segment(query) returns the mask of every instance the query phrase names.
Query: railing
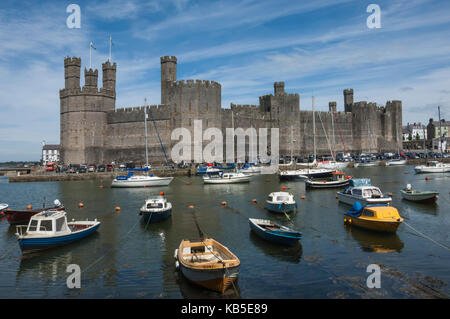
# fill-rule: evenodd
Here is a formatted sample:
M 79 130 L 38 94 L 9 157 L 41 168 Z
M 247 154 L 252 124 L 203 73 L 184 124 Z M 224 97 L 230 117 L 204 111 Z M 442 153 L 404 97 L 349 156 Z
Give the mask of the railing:
M 27 231 L 28 225 L 17 225 L 16 228 L 16 235 L 21 236 L 27 233 Z M 39 229 L 39 231 L 47 231 L 46 227 L 44 226 L 40 226 Z M 38 230 L 34 230 L 30 229 L 30 231 L 36 231 Z M 25 231 L 23 230 L 24 228 L 25 230 Z M 35 228 L 37 227 L 32 227 Z

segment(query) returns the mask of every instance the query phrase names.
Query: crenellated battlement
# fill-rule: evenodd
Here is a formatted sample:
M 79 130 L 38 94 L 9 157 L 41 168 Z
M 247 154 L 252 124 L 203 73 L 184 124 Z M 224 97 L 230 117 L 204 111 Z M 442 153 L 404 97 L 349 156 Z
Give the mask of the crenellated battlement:
M 201 80 L 197 79 L 195 80 L 191 79 L 187 79 L 189 80 L 185 80 L 173 81 L 167 82 L 167 87 L 171 88 L 192 87 L 196 87 L 215 88 L 221 88 L 221 84 L 217 82 L 208 80 Z
M 152 105 L 148 106 L 140 106 L 120 108 L 113 110 L 115 111 L 108 112 L 107 117 L 107 123 L 110 124 L 132 122 L 144 122 L 144 110 L 147 110 L 147 114 L 149 114 L 148 120 L 150 121 L 153 117 L 154 120 L 168 120 L 170 117 L 170 106 L 166 105 Z M 149 115 L 151 111 L 151 116 Z
M 230 107 L 233 111 L 239 112 L 242 111 L 258 111 L 260 110 L 260 106 L 258 105 L 238 104 L 234 104 L 232 103 L 231 102 Z
M 81 58 L 75 57 L 76 56 L 72 57 L 67 56 L 64 60 L 64 65 L 65 67 L 70 66 L 76 66 L 81 67 Z
M 160 58 L 161 63 L 171 62 L 173 63 L 177 63 L 177 58 L 174 56 L 164 56 Z

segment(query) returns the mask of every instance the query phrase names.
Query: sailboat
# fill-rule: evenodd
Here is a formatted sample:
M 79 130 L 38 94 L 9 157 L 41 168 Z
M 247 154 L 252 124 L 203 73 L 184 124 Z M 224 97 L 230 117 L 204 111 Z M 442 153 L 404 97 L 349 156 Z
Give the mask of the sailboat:
M 314 95 L 312 98 L 313 123 L 313 138 L 314 160 L 312 164 L 311 164 L 314 168 L 299 169 L 295 170 L 279 171 L 278 175 L 280 180 L 308 179 L 309 178 L 319 178 L 332 176 L 332 173 L 334 170 L 322 168 L 317 168 L 316 155 L 315 129 L 315 123 L 314 100 Z
M 148 172 L 149 165 L 148 160 L 148 147 L 147 124 L 147 116 L 148 118 L 147 110 L 147 106 L 144 109 L 145 136 L 146 156 L 146 164 L 145 168 L 141 169 L 130 169 L 128 175 L 124 176 L 118 176 L 112 181 L 111 187 L 121 188 L 140 187 L 165 186 L 169 185 L 173 178 L 174 177 L 159 177 L 152 174 L 148 175 L 135 175 L 133 171 L 143 171 Z

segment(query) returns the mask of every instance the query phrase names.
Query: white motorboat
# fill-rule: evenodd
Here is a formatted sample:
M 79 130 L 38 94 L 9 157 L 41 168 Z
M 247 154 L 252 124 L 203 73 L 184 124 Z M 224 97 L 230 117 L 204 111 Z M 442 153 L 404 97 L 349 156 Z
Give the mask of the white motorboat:
M 243 173 L 229 172 L 221 172 L 218 174 L 208 174 L 204 176 L 203 175 L 203 180 L 204 184 L 224 184 L 239 183 L 243 183 L 250 182 L 250 176 Z
M 159 177 L 151 175 L 136 175 L 132 172 L 130 172 L 125 176 L 118 176 L 112 181 L 111 187 L 119 188 L 132 187 L 145 187 L 162 186 L 168 186 L 173 179 L 173 177 Z
M 172 209 L 172 205 L 167 199 L 162 196 L 155 196 L 146 200 L 144 205 L 140 208 L 140 215 L 143 215 L 144 219 L 146 219 L 148 223 L 153 222 L 157 222 L 166 219 L 171 215 Z
M 379 166 L 379 161 L 373 161 L 367 160 L 369 161 L 356 162 L 354 165 L 354 167 L 370 167 Z
M 396 166 L 405 165 L 407 164 L 407 160 L 405 159 L 393 159 L 391 160 L 390 160 L 386 162 L 386 166 Z
M 321 168 L 314 168 L 310 169 L 302 169 L 294 170 L 280 171 L 278 174 L 280 180 L 292 180 L 299 179 L 318 178 L 331 177 L 334 170 Z
M 403 199 L 410 200 L 410 201 L 426 203 L 426 202 L 433 203 L 438 199 L 439 195 L 440 194 L 436 191 L 420 191 L 412 189 L 411 184 L 407 184 L 406 188 L 400 191 Z
M 238 169 L 238 172 L 243 173 L 249 175 L 257 175 L 261 174 L 261 171 L 262 167 L 258 166 L 250 165 L 246 165 L 243 167 Z
M 86 237 L 93 233 L 99 228 L 100 224 L 96 219 L 93 221 L 77 221 L 67 222 L 66 211 L 51 210 L 47 210 L 32 216 L 28 225 L 16 226 L 16 234 L 20 247 L 23 252 L 27 252 L 40 250 L 54 247 L 71 243 Z
M 270 193 L 266 201 L 266 209 L 272 212 L 281 213 L 291 212 L 297 208 L 297 204 L 294 198 L 293 194 L 292 194 L 288 192 L 272 192 L 274 193 Z
M 367 205 L 376 204 L 389 204 L 392 202 L 392 198 L 384 195 L 378 187 L 372 186 L 369 179 L 351 179 L 350 182 L 350 186 L 343 191 L 337 192 L 338 200 L 343 203 L 347 204 L 352 205 L 356 202 L 360 202 L 363 206 Z
M 7 209 L 9 206 L 8 204 L 4 203 L 0 203 L 0 212 Z
M 450 172 L 450 164 L 438 162 L 439 161 L 431 161 L 424 165 L 420 165 L 415 167 L 415 172 L 418 173 L 441 173 Z

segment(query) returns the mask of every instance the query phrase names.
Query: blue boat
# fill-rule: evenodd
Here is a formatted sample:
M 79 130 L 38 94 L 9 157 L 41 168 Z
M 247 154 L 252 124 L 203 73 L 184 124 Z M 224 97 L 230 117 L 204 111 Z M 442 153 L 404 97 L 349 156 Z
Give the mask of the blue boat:
M 92 221 L 74 221 L 67 223 L 66 211 L 48 210 L 32 216 L 28 225 L 16 226 L 17 232 L 18 242 L 22 252 L 32 252 L 55 247 L 72 243 L 90 235 L 98 229 L 101 223 L 96 220 Z
M 293 211 L 297 208 L 297 204 L 295 200 L 294 199 L 293 195 L 287 192 L 274 192 L 270 194 L 269 194 L 268 198 L 266 201 L 266 209 L 272 212 L 279 213 L 285 213 Z
M 155 223 L 167 219 L 171 215 L 172 209 L 172 204 L 166 200 L 163 196 L 156 196 L 146 200 L 145 204 L 141 207 L 140 211 L 140 215 L 142 215 L 146 223 Z
M 269 220 L 249 218 L 249 224 L 251 229 L 259 236 L 269 241 L 279 244 L 287 245 L 291 246 L 297 243 L 302 237 L 302 233 L 298 231 L 293 230 L 287 227 L 279 225 Z

